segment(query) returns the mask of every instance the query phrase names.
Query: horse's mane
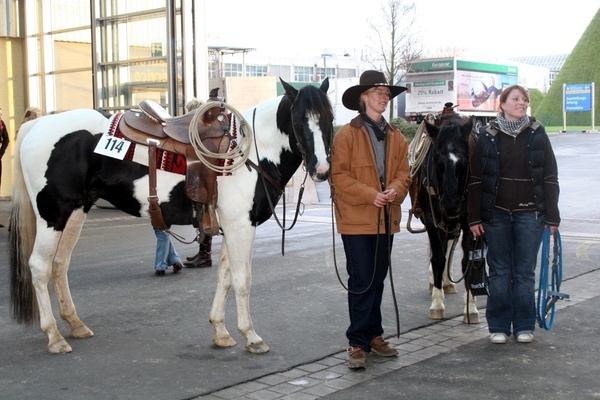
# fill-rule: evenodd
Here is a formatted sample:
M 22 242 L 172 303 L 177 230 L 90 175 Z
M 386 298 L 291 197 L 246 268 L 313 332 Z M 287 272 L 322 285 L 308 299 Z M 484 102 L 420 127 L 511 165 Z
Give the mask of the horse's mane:
M 321 120 L 329 121 L 333 121 L 333 110 L 327 94 L 312 85 L 307 85 L 300 89 L 297 94 L 295 99 L 287 93 L 284 94 L 277 113 L 277 124 L 279 129 L 285 132 L 285 128 L 290 124 L 292 115 L 289 111 L 293 104 L 297 104 L 299 109 L 305 110 L 316 115 L 319 115 Z
M 305 102 L 306 108 L 321 116 L 322 119 L 327 120 L 333 120 L 333 110 L 328 97 L 324 92 L 312 85 L 308 85 L 300 89 L 296 102 L 300 100 Z M 302 91 L 302 97 L 300 94 Z

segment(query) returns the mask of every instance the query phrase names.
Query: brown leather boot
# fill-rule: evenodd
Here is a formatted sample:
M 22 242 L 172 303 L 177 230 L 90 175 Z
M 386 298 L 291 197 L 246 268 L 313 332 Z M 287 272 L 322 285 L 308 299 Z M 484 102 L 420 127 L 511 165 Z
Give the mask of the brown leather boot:
M 366 364 L 367 360 L 366 352 L 360 347 L 347 347 L 347 351 L 349 359 L 348 366 L 351 369 L 362 369 L 366 368 Z
M 378 336 L 371 340 L 371 350 L 376 354 L 380 356 L 387 357 L 393 357 L 398 354 L 397 350 L 389 345 L 389 342 L 384 340 L 382 336 Z

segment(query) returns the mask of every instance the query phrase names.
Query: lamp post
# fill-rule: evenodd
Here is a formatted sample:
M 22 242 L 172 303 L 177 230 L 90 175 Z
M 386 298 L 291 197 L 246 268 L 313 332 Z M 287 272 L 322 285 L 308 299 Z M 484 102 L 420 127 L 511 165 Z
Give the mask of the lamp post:
M 327 58 L 333 56 L 333 54 L 329 52 L 329 49 L 324 49 L 321 55 L 323 58 L 324 66 L 323 77 L 324 80 L 327 75 L 327 69 L 326 62 Z

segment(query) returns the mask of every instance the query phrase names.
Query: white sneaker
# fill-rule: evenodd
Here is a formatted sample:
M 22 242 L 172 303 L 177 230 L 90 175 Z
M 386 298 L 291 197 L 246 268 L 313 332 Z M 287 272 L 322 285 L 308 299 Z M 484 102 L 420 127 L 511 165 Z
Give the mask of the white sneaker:
M 490 341 L 495 344 L 506 344 L 507 342 L 507 335 L 503 333 L 492 333 L 490 336 Z
M 517 342 L 522 343 L 529 343 L 533 342 L 534 338 L 534 337 L 533 333 L 521 333 L 517 335 Z

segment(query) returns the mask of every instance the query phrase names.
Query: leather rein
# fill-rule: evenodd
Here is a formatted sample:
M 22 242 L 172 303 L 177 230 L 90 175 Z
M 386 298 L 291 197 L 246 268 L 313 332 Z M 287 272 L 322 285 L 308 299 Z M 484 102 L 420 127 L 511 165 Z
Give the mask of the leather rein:
M 305 183 L 308 176 L 308 171 L 305 167 L 305 175 L 299 191 L 294 217 L 291 226 L 286 227 L 286 200 L 285 191 L 277 181 L 257 164 L 248 159 L 247 158 L 246 163 L 249 170 L 252 168 L 258 172 L 262 182 L 272 215 L 282 231 L 282 246 L 281 251 L 283 257 L 285 254 L 285 232 L 291 230 L 296 224 L 298 216 L 303 213 L 303 208 L 302 199 L 305 187 Z M 260 156 L 258 150 L 255 125 L 256 107 L 253 111 L 252 125 L 255 137 L 254 140 L 255 149 L 257 156 L 257 160 L 260 160 Z M 275 206 L 281 197 L 283 197 L 283 214 L 282 218 L 283 222 L 281 222 L 275 211 Z M 274 187 L 277 193 L 277 202 L 274 204 L 268 192 L 267 181 Z M 298 147 L 302 155 L 304 166 L 306 163 L 306 156 L 302 147 L 298 142 Z M 295 136 L 295 131 L 292 126 L 292 129 Z M 300 211 L 302 207 L 302 212 Z

